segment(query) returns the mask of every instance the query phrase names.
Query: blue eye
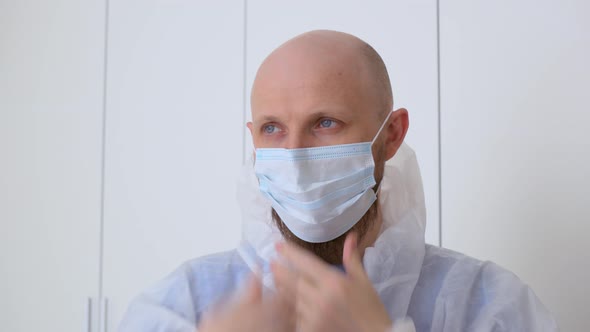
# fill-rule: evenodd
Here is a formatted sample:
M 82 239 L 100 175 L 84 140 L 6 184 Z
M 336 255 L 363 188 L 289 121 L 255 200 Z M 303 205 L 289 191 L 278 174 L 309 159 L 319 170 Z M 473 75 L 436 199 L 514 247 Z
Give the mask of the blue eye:
M 332 127 L 335 123 L 335 121 L 330 119 L 324 119 L 320 121 L 320 127 L 324 128 L 328 128 Z
M 275 125 L 271 124 L 267 125 L 266 125 L 262 128 L 265 134 L 272 134 L 279 130 L 278 129 Z

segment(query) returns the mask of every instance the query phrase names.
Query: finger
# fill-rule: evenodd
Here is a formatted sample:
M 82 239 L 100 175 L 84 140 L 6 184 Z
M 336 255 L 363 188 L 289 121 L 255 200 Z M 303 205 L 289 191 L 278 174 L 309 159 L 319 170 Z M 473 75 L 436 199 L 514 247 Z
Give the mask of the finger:
M 304 328 L 301 326 L 306 326 L 311 321 L 313 321 L 313 317 L 318 314 L 318 305 L 319 303 L 317 297 L 320 292 L 316 289 L 312 289 L 303 283 L 298 287 L 298 291 L 297 296 L 294 301 L 293 307 L 297 323 L 297 331 L 314 331 L 314 329 Z
M 326 308 L 334 306 L 330 305 L 326 305 L 326 298 L 327 294 L 323 291 L 314 287 L 311 287 L 309 283 L 301 282 L 298 285 L 297 299 L 295 306 L 295 310 L 297 318 L 297 331 L 318 331 L 318 320 L 330 320 L 333 318 L 327 315 L 331 309 Z
M 355 279 L 366 278 L 366 273 L 365 273 L 360 254 L 358 247 L 358 235 L 354 232 L 350 232 L 347 236 L 345 240 L 343 251 L 343 264 L 348 275 Z
M 318 304 L 318 300 L 322 295 L 324 297 L 323 290 L 316 285 L 312 283 L 308 280 L 301 277 L 297 279 L 296 290 L 296 297 L 295 297 L 298 307 L 309 308 L 313 308 Z
M 287 243 L 278 243 L 276 246 L 278 253 L 290 264 L 297 270 L 297 272 L 307 279 L 314 283 L 316 283 L 335 273 L 334 269 L 309 252 L 293 244 Z
M 311 282 L 300 275 L 277 262 L 271 262 L 271 269 L 275 281 L 275 285 L 282 296 L 288 298 L 290 302 L 301 302 L 307 305 L 313 302 L 319 291 Z
M 357 232 L 350 232 L 346 237 L 344 244 L 343 251 L 343 263 L 344 263 L 350 260 L 354 250 L 358 247 L 358 237 L 356 233 Z
M 291 298 L 286 298 L 280 294 L 275 294 L 265 303 L 264 310 L 270 314 L 270 318 L 272 322 L 273 331 L 295 331 L 296 317 L 295 304 Z
M 261 301 L 262 297 L 262 287 L 260 279 L 257 275 L 253 274 L 249 278 L 247 282 L 242 295 L 239 302 L 244 303 L 255 303 Z
M 270 265 L 273 278 L 276 287 L 279 293 L 288 298 L 293 299 L 296 294 L 297 276 L 295 272 L 291 271 L 285 266 L 278 262 L 272 261 Z

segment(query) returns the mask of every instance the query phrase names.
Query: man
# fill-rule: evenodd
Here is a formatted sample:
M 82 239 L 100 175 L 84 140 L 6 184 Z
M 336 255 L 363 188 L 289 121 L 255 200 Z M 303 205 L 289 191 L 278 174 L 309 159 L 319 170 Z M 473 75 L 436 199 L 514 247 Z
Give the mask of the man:
M 245 169 L 239 189 L 244 221 L 244 241 L 236 250 L 205 257 L 188 262 L 153 289 L 140 296 L 132 303 L 121 326 L 120 331 L 369 331 L 551 331 L 557 330 L 554 320 L 530 289 L 515 276 L 492 263 L 483 263 L 460 254 L 424 244 L 425 211 L 419 170 L 413 153 L 403 142 L 409 125 L 408 112 L 404 108 L 393 111 L 393 99 L 389 78 L 383 61 L 373 48 L 355 36 L 333 31 L 312 31 L 290 40 L 271 53 L 259 68 L 252 90 L 252 121 L 248 124 L 257 153 Z

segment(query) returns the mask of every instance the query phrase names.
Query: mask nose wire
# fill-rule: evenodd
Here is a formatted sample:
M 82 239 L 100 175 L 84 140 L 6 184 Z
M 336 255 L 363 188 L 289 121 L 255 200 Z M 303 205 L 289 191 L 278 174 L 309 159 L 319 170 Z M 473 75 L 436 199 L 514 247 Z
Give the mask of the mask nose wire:
M 381 125 L 378 131 L 375 135 L 372 141 L 371 142 L 371 146 L 372 146 L 378 137 L 390 118 L 393 111 L 390 111 L 389 113 Z

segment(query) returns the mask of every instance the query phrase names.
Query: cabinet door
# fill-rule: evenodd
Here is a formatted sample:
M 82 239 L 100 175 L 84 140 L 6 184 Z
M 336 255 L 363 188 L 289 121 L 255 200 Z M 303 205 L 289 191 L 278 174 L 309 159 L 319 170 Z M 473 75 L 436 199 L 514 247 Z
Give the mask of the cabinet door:
M 590 88 L 590 4 L 586 1 L 473 1 L 469 2 L 441 1 L 441 55 L 442 177 L 443 245 L 486 260 L 492 260 L 510 269 L 532 286 L 536 293 L 556 316 L 563 331 L 584 331 L 590 326 L 586 302 L 590 293 L 590 245 L 588 241 L 590 230 L 590 150 L 588 99 Z
M 425 191 L 428 218 L 427 223 L 426 238 L 429 243 L 439 244 L 439 195 L 437 68 L 436 1 L 320 1 L 305 0 L 286 3 L 268 0 L 248 2 L 247 15 L 247 87 L 250 91 L 256 71 L 263 60 L 271 51 L 290 38 L 307 31 L 317 29 L 327 29 L 343 31 L 357 36 L 369 43 L 378 51 L 386 63 L 392 83 L 395 108 L 406 107 L 410 114 L 410 127 L 406 141 L 415 149 L 421 168 Z M 250 136 L 246 135 L 246 154 L 250 153 L 252 145 Z M 249 102 L 246 114 L 250 118 Z
M 88 331 L 89 298 L 97 299 L 98 289 L 100 209 L 104 42 L 104 2 L 84 3 L 73 0 L 54 2 L 28 0 L 24 1 L 4 1 L 0 3 L 0 320 L 0 330 L 15 332 L 44 331 Z
M 114 331 L 131 299 L 143 290 L 164 277 L 186 260 L 213 252 L 229 249 L 237 245 L 240 237 L 240 215 L 236 198 L 236 183 L 243 157 L 243 137 L 245 129 L 243 83 L 243 22 L 244 9 L 242 1 L 111 1 L 109 16 L 109 37 L 107 97 L 105 217 L 104 230 L 104 294 L 108 299 L 108 331 Z

